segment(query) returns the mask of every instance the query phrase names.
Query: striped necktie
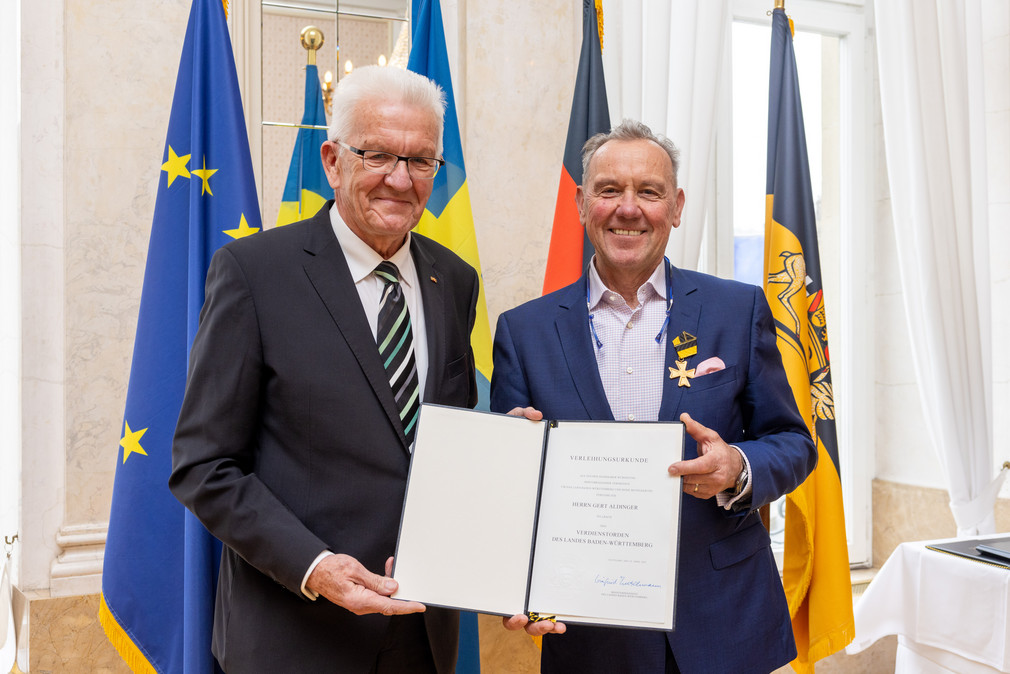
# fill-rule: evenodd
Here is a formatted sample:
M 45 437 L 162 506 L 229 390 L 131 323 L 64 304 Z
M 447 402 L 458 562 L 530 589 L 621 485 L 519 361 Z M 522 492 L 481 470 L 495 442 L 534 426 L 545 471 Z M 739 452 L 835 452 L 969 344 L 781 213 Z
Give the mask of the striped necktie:
M 412 446 L 419 409 L 419 383 L 415 359 L 410 316 L 399 280 L 399 271 L 392 262 L 382 261 L 373 272 L 385 283 L 380 302 L 376 339 L 380 357 L 384 365 L 399 412 L 408 447 Z

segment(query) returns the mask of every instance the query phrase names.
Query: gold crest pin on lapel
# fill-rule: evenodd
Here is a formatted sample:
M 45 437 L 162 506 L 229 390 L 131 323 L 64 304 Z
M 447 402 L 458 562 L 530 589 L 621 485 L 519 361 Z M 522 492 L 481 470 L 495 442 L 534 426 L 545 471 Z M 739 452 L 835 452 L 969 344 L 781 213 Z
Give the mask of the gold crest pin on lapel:
M 670 379 L 679 378 L 678 387 L 691 387 L 690 379 L 695 377 L 695 368 L 687 369 L 687 359 L 697 354 L 697 338 L 686 331 L 683 331 L 671 341 L 676 350 L 678 358 L 676 362 L 676 367 L 669 367 Z
M 433 275 L 432 275 L 429 277 L 432 282 L 436 283 L 438 282 L 437 278 Z
M 672 342 L 676 350 L 679 359 L 684 360 L 697 353 L 697 338 L 683 330 L 679 335 L 672 340 Z
M 679 377 L 678 386 L 681 387 L 691 387 L 690 381 L 695 375 L 695 368 L 687 369 L 687 360 L 676 360 L 676 369 L 673 367 L 669 367 L 670 379 L 674 379 Z

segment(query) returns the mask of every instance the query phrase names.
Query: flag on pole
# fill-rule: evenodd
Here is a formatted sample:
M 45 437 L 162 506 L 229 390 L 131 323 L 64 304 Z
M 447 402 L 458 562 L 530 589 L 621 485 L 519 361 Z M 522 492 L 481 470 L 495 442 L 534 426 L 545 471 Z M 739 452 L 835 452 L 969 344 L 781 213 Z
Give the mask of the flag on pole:
M 770 79 L 765 230 L 765 292 L 775 320 L 778 345 L 796 402 L 810 429 L 818 450 L 818 465 L 804 483 L 786 497 L 785 538 L 783 580 L 799 655 L 791 665 L 799 673 L 813 672 L 815 662 L 845 647 L 855 637 L 849 570 L 824 301 L 813 201 L 791 26 L 782 8 L 773 11 Z
M 602 33 L 602 15 L 601 0 L 583 0 L 583 38 L 568 129 L 543 288 L 543 295 L 574 282 L 582 275 L 595 252 L 580 222 L 575 200 L 576 189 L 583 179 L 581 152 L 586 141 L 595 134 L 609 131 L 611 126 L 604 79 L 601 39 Z
M 306 68 L 305 90 L 303 115 L 296 139 L 276 223 L 278 227 L 310 217 L 318 212 L 328 200 L 335 196 L 325 176 L 320 156 L 320 148 L 327 138 L 325 109 L 316 64 L 309 64 Z
M 259 231 L 261 223 L 246 130 L 223 0 L 193 0 L 172 106 L 153 219 L 117 465 L 105 554 L 99 617 L 108 638 L 134 672 L 205 674 L 218 670 L 210 649 L 220 545 L 168 491 L 172 440 L 184 392 L 189 349 L 196 332 L 204 295 L 205 276 L 212 254 L 224 243 Z
M 415 231 L 440 243 L 457 254 L 477 271 L 480 284 L 475 323 L 471 336 L 471 344 L 475 358 L 478 393 L 478 409 L 488 410 L 490 381 L 492 370 L 492 345 L 484 286 L 467 183 L 465 167 L 442 18 L 439 0 L 412 0 L 412 43 L 407 69 L 429 78 L 442 87 L 447 98 L 443 134 L 443 156 L 446 166 L 435 175 L 432 193 Z M 480 670 L 477 619 L 474 613 L 462 613 L 461 617 L 459 657 L 457 667 L 458 674 L 477 674 Z

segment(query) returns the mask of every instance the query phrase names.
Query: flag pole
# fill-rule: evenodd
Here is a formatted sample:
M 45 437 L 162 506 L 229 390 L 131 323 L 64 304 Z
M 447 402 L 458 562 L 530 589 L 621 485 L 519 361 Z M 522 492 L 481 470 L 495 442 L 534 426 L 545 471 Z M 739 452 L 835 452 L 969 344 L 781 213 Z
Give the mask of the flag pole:
M 775 0 L 774 3 L 774 9 L 784 9 L 785 0 Z

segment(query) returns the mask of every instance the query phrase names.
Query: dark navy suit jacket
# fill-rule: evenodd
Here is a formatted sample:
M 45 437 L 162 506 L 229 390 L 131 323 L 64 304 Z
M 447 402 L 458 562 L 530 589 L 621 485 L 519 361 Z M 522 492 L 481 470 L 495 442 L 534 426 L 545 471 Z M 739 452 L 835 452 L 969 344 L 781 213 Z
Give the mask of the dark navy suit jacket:
M 353 556 L 374 573 L 382 575 L 386 558 L 394 553 L 410 459 L 394 398 L 348 266 L 330 224 L 329 202 L 314 218 L 232 242 L 216 252 L 208 272 L 206 300 L 192 350 L 187 388 L 174 440 L 171 490 L 224 544 L 215 615 L 213 652 L 227 672 L 369 672 L 391 619 L 382 615 L 356 616 L 324 599 L 308 602 L 299 587 L 313 559 L 324 549 Z M 479 290 L 476 271 L 446 248 L 422 236 L 412 235 L 411 247 L 424 308 L 429 361 L 424 400 L 446 405 L 472 407 L 478 399 L 470 337 Z M 456 660 L 458 620 L 457 612 L 430 607 L 423 616 L 439 674 L 452 672 Z
M 666 366 L 678 360 L 672 340 L 683 331 L 697 337 L 698 353 L 688 359 L 688 368 L 717 355 L 725 364 L 725 369 L 693 379 L 690 387 L 680 387 L 677 380 L 665 378 L 659 419 L 676 421 L 683 411 L 745 451 L 750 463 L 753 489 L 750 507 L 735 513 L 719 507 L 715 498 L 701 500 L 683 494 L 674 630 L 668 633 L 568 625 L 568 633 L 544 638 L 542 672 L 663 672 L 667 638 L 681 672 L 769 672 L 793 659 L 796 652 L 786 601 L 766 531 L 756 510 L 798 486 L 814 468 L 817 455 L 807 429 L 798 413 L 779 355 L 770 311 L 760 288 L 676 268 L 672 269 L 673 304 L 666 336 Z M 574 284 L 500 315 L 495 336 L 491 410 L 504 413 L 516 406 L 532 406 L 542 411 L 546 420 L 613 420 L 597 366 L 589 327 L 585 277 Z M 697 445 L 688 435 L 684 458 L 696 458 Z

